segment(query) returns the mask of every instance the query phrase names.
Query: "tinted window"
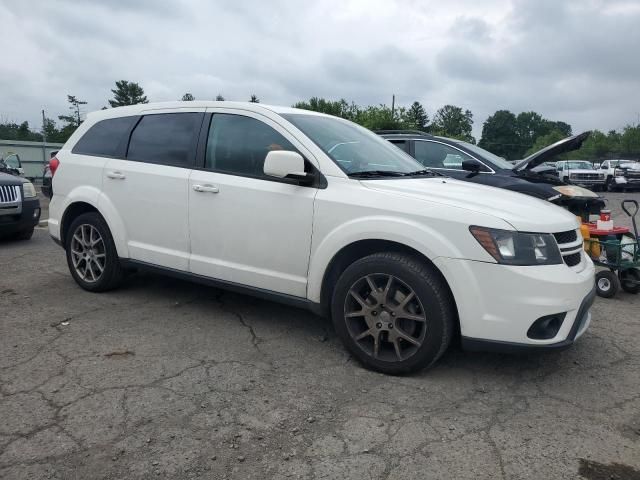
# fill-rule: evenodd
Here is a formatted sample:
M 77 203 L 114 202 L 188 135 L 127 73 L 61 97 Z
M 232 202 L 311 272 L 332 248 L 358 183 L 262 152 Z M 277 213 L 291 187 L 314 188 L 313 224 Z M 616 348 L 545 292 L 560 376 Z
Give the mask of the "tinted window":
M 409 149 L 408 148 L 409 142 L 405 140 L 390 140 L 390 142 L 402 150 L 407 153 L 409 153 Z
M 459 150 L 444 144 L 428 141 L 415 141 L 415 158 L 425 166 L 431 168 L 462 169 L 462 164 L 463 160 L 469 160 L 473 158 Z
M 112 157 L 118 154 L 118 148 L 128 132 L 136 117 L 119 117 L 121 118 L 108 119 L 100 121 L 93 125 L 80 139 L 72 149 L 72 153 Z
M 225 114 L 214 114 L 210 125 L 206 153 L 205 167 L 213 170 L 245 176 L 263 177 L 264 160 L 269 151 L 276 150 L 296 151 L 295 147 L 286 139 L 271 127 L 256 119 L 239 115 Z
M 145 162 L 179 166 L 190 166 L 194 157 L 196 136 L 201 123 L 203 113 L 172 113 L 170 114 L 157 114 L 144 116 L 134 130 L 131 136 L 127 155 L 128 159 Z

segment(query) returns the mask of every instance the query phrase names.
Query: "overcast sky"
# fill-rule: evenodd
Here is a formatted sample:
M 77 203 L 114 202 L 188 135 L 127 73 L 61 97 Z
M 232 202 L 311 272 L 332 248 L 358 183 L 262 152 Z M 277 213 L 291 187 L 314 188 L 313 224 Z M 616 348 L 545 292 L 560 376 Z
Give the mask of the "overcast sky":
M 86 112 L 106 106 L 116 79 L 125 79 L 141 83 L 150 101 L 176 100 L 189 91 L 198 99 L 213 99 L 220 92 L 226 99 L 246 101 L 253 92 L 265 103 L 289 105 L 312 96 L 352 100 L 360 104 L 390 103 L 393 92 L 401 106 L 418 99 L 431 115 L 447 102 L 474 112 L 474 134 L 479 137 L 484 119 L 496 110 L 537 111 L 547 118 L 571 123 L 575 132 L 595 128 L 607 131 L 640 121 L 640 0 L 451 0 L 447 2 L 421 0 L 318 0 L 312 3 L 295 0 L 185 0 L 181 1 L 129 0 L 76 1 L 54 0 L 0 0 L 1 49 L 0 62 L 0 120 L 28 121 L 40 128 L 40 110 L 44 108 L 50 118 L 65 113 L 67 93 L 87 101 Z

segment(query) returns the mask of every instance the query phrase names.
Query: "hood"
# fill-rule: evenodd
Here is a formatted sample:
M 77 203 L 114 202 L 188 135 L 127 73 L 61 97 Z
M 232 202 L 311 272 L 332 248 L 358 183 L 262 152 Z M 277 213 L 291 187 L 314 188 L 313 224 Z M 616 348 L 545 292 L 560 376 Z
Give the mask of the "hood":
M 6 173 L 0 172 L 0 185 L 16 185 L 27 182 L 26 181 L 26 180 L 20 177 L 16 176 Z
M 527 169 L 531 169 L 551 159 L 557 155 L 579 149 L 584 141 L 588 138 L 591 132 L 587 131 L 580 134 L 568 137 L 544 148 L 534 153 L 516 164 L 513 169 L 515 171 L 519 171 Z
M 496 217 L 505 221 L 520 231 L 552 233 L 578 228 L 578 223 L 574 215 L 550 202 L 507 190 L 448 178 L 418 178 L 414 179 L 361 180 L 362 184 L 368 188 L 417 200 L 449 206 Z

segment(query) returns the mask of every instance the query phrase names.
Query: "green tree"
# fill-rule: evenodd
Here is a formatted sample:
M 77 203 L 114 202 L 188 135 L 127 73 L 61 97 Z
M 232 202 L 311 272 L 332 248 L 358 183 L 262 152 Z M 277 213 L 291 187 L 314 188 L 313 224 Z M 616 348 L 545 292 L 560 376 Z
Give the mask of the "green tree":
M 498 155 L 508 159 L 515 159 L 522 158 L 523 148 L 518 132 L 517 117 L 511 112 L 507 110 L 498 110 L 483 123 L 482 135 L 478 145 Z
M 433 133 L 444 136 L 451 137 L 474 143 L 475 139 L 472 135 L 473 115 L 470 110 L 463 110 L 460 107 L 452 105 L 445 105 L 439 109 L 434 116 L 430 130 Z
M 252 94 L 249 101 L 251 103 L 258 103 L 260 102 L 258 98 L 255 94 Z
M 143 88 L 136 83 L 125 80 L 115 81 L 116 84 L 116 88 L 111 90 L 114 96 L 114 100 L 109 100 L 110 107 L 117 107 L 131 105 L 148 103 L 148 99 L 144 94 Z
M 428 115 L 423 107 L 420 102 L 416 101 L 407 109 L 405 116 L 405 122 L 410 129 L 414 129 L 422 131 L 426 131 L 428 126 L 429 119 Z
M 186 93 L 182 96 L 181 100 L 184 101 L 194 101 L 195 99 L 195 97 L 190 93 Z
M 5 140 L 18 140 L 37 141 L 41 141 L 42 137 L 40 133 L 32 131 L 29 126 L 28 122 L 23 122 L 20 124 L 10 121 L 0 121 L 0 139 Z
M 218 101 L 224 101 L 225 99 L 220 93 L 216 96 L 215 100 Z
M 68 125 L 74 127 L 74 131 L 81 124 L 82 120 L 81 116 L 81 112 L 80 105 L 86 105 L 88 102 L 80 100 L 75 96 L 71 95 L 67 95 L 68 102 L 70 105 L 68 107 L 71 113 L 68 115 L 59 115 L 58 119 L 64 122 Z
M 636 158 L 640 157 L 640 125 L 633 126 L 628 124 L 623 130 L 620 139 L 621 154 L 629 158 Z
M 376 106 L 369 106 L 363 109 L 359 109 L 354 120 L 357 123 L 371 130 L 384 130 L 408 128 L 405 121 L 406 113 L 406 109 L 402 107 L 396 108 L 393 115 L 390 107 L 383 104 Z
M 344 99 L 334 101 L 316 97 L 312 97 L 307 101 L 298 102 L 292 107 L 324 113 L 355 121 L 360 109 L 353 102 L 350 104 Z

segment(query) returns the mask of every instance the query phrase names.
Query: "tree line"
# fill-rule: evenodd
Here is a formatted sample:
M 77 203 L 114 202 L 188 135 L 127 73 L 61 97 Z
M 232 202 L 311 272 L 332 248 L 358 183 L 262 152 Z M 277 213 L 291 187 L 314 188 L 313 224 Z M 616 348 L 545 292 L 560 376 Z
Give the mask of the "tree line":
M 471 111 L 455 105 L 445 105 L 436 110 L 431 119 L 422 103 L 415 101 L 409 106 L 389 106 L 385 104 L 362 106 L 344 99 L 335 100 L 313 97 L 308 100 L 295 103 L 293 107 L 316 111 L 347 119 L 372 130 L 415 130 L 435 135 L 458 139 L 476 144 L 476 139 L 472 136 L 473 116 Z M 572 134 L 572 127 L 566 122 L 547 119 L 534 111 L 513 113 L 508 110 L 498 110 L 486 119 L 483 125 L 479 146 L 509 160 L 519 159 Z M 604 133 L 595 129 L 579 150 L 565 154 L 562 158 L 597 160 L 609 158 L 640 158 L 640 125 L 628 125 L 619 132 L 614 130 Z M 27 122 L 17 123 L 0 120 L 0 139 L 42 141 L 44 134 L 48 142 L 64 143 L 82 122 L 82 106 L 88 103 L 72 95 L 67 95 L 69 112 L 65 115 L 59 115 L 60 127 L 52 118 L 45 118 L 42 132 L 32 130 Z M 120 79 L 111 90 L 113 98 L 108 100 L 109 106 L 114 107 L 148 103 L 144 90 L 138 83 Z M 194 101 L 194 95 L 187 92 L 181 97 L 181 101 Z M 257 103 L 261 100 L 253 93 L 247 101 Z M 218 101 L 225 101 L 220 92 L 214 99 Z

